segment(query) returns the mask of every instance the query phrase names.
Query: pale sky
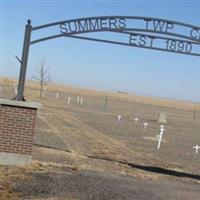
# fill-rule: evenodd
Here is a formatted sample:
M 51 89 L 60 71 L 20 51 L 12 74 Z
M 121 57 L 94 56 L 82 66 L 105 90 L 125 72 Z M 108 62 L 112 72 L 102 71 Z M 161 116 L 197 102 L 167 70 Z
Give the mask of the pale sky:
M 68 38 L 59 38 L 32 45 L 30 51 L 28 65 L 27 78 L 31 79 L 35 74 L 35 68 L 44 56 L 51 69 L 52 78 L 54 82 L 87 88 L 92 88 L 100 90 L 113 91 L 123 90 L 135 94 L 200 102 L 200 96 L 199 88 L 200 84 L 200 57 L 190 56 L 129 47 Z M 179 21 L 199 26 L 200 12 L 199 13 L 200 1 L 130 1 L 126 0 L 116 1 L 83 1 L 21 1 L 1 0 L 1 67 L 3 70 L 3 76 L 18 78 L 20 66 L 14 56 L 18 55 L 21 59 L 24 31 L 27 19 L 32 19 L 32 27 L 44 24 L 58 21 L 83 17 L 123 15 L 124 16 L 138 16 L 155 17 Z M 51 29 L 45 29 L 36 36 L 42 34 L 46 36 L 50 34 Z M 108 37 L 105 32 L 105 37 Z

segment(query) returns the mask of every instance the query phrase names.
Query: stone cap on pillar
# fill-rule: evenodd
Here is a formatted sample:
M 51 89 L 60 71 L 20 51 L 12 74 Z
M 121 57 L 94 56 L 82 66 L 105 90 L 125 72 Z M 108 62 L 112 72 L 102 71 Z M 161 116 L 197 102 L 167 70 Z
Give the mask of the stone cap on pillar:
M 15 107 L 28 108 L 38 110 L 41 106 L 41 104 L 40 103 L 32 102 L 16 101 L 16 100 L 0 99 L 0 106 L 4 105 L 5 106 L 11 106 Z

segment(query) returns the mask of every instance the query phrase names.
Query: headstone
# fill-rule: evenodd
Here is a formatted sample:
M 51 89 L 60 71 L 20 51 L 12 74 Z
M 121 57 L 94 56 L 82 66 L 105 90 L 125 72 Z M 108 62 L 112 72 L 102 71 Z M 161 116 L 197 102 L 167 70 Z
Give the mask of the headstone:
M 166 117 L 166 113 L 161 112 L 159 116 L 158 122 L 161 123 L 167 123 Z
M 138 118 L 136 118 L 138 117 L 134 118 L 135 123 L 139 122 L 138 121 Z

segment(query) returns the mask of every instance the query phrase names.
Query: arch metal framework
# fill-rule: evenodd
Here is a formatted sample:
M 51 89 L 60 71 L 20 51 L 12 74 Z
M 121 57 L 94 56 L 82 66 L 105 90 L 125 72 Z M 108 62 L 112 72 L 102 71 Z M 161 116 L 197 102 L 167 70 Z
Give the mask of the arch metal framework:
M 142 48 L 163 51 L 187 55 L 194 56 L 200 56 L 200 27 L 185 23 L 169 20 L 157 18 L 134 16 L 101 16 L 97 17 L 91 17 L 60 21 L 39 26 L 32 27 L 31 20 L 28 20 L 25 28 L 25 32 L 21 64 L 18 87 L 18 92 L 14 100 L 22 101 L 25 99 L 23 98 L 28 59 L 30 46 L 43 41 L 64 37 L 87 40 L 106 43 L 121 45 L 125 46 Z M 31 40 L 31 36 L 32 32 L 43 29 L 49 28 L 50 27 L 58 28 L 58 32 L 59 33 L 33 40 Z M 114 34 L 121 34 L 124 40 L 116 40 L 112 38 L 112 40 L 103 38 L 94 37 L 95 32 L 108 32 Z

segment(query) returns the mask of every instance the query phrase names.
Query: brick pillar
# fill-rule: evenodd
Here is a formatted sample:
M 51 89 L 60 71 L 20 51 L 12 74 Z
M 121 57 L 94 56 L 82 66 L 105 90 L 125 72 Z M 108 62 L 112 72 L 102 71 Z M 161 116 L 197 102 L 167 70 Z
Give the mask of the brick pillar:
M 10 100 L 0 99 L 0 165 L 22 165 L 29 164 L 31 161 L 32 155 L 33 141 L 35 133 L 35 127 L 37 115 L 37 111 L 39 106 L 39 104 L 34 103 L 30 102 L 12 101 Z

